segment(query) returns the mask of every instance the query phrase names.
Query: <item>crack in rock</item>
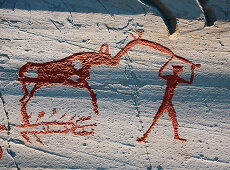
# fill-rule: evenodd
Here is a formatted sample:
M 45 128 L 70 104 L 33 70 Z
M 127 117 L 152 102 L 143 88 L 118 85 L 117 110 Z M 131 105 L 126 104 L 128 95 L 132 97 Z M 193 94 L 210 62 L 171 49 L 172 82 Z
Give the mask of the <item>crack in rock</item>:
M 16 154 L 12 150 L 9 143 L 10 139 L 10 128 L 11 130 L 9 120 L 9 114 L 6 110 L 5 105 L 5 101 L 1 92 L 0 93 L 0 98 L 2 103 L 2 107 L 4 111 L 6 117 L 7 123 L 7 127 L 6 125 L 7 129 L 7 136 L 8 134 L 7 141 L 7 152 L 13 160 L 15 165 L 17 169 L 17 170 L 21 170 L 20 169 L 15 159 Z

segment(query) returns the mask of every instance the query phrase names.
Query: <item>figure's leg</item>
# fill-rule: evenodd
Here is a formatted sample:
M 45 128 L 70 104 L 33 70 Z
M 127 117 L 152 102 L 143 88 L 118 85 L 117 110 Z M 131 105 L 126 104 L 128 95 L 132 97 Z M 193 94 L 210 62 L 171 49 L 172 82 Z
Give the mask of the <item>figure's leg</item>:
M 175 133 L 174 139 L 176 140 L 185 141 L 185 142 L 188 140 L 179 137 L 178 130 L 178 125 L 180 124 L 178 124 L 175 110 L 173 106 L 169 106 L 167 110 L 168 110 L 168 114 L 170 118 L 172 121 L 173 126 L 174 130 L 174 135 Z
M 157 122 L 161 116 L 162 116 L 164 111 L 164 107 L 162 106 L 160 106 L 157 113 L 154 118 L 153 121 L 153 123 L 152 124 L 143 136 L 142 138 L 137 138 L 137 140 L 139 143 L 144 142 L 145 142 L 146 138 L 147 140 L 148 135 L 154 127 Z

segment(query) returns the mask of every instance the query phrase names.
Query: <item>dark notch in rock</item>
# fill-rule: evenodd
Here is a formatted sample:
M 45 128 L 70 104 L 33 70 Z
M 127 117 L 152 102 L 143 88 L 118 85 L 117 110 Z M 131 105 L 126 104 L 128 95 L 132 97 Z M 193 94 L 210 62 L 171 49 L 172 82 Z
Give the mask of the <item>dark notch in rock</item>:
M 216 17 L 214 9 L 210 6 L 208 4 L 209 0 L 196 0 L 204 14 L 206 22 L 205 23 L 206 26 L 210 26 L 214 25 L 215 20 L 216 22 Z
M 176 18 L 170 10 L 159 0 L 137 0 L 148 6 L 157 8 L 157 9 L 160 13 L 161 14 L 164 21 L 168 29 L 169 34 L 171 35 L 177 31 L 177 23 Z

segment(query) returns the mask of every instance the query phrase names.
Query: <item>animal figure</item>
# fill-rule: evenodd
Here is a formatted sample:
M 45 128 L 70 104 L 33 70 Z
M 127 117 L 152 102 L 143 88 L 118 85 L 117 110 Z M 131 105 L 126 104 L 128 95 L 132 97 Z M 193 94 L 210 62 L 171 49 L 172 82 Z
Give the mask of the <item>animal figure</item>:
M 22 85 L 23 91 L 24 91 L 24 95 L 20 101 L 22 107 L 21 110 L 22 117 L 25 124 L 29 124 L 29 117 L 26 112 L 26 106 L 37 90 L 43 86 L 54 85 L 61 84 L 59 85 L 71 86 L 77 88 L 84 88 L 88 90 L 92 99 L 92 103 L 94 108 L 95 115 L 99 113 L 98 111 L 97 100 L 96 95 L 88 83 L 88 79 L 90 78 L 90 70 L 92 66 L 101 65 L 103 64 L 112 66 L 118 64 L 113 60 L 108 52 L 108 45 L 102 45 L 98 53 L 94 52 L 76 53 L 70 56 L 60 60 L 44 63 L 35 63 L 29 62 L 20 68 L 19 75 L 18 79 Z M 37 78 L 30 78 L 24 74 L 30 70 L 37 70 Z M 81 69 L 76 69 L 73 63 L 76 60 L 80 61 L 82 65 Z M 36 83 L 29 94 L 26 84 Z M 72 80 L 72 76 L 79 76 L 77 81 Z M 105 52 L 102 51 L 106 48 Z M 27 96 L 29 98 L 26 100 Z
M 90 96 L 92 100 L 92 106 L 93 104 L 95 114 L 99 114 L 96 95 L 88 83 L 88 79 L 90 79 L 90 69 L 94 66 L 104 65 L 113 66 L 117 66 L 120 62 L 121 57 L 127 53 L 131 48 L 137 45 L 142 45 L 147 46 L 156 50 L 175 57 L 180 60 L 186 63 L 195 65 L 194 64 L 182 57 L 175 55 L 171 50 L 164 46 L 152 41 L 141 39 L 141 37 L 144 31 L 141 31 L 137 31 L 138 37 L 137 39 L 131 32 L 131 36 L 135 39 L 131 41 L 113 57 L 109 53 L 109 47 L 107 44 L 103 44 L 98 52 L 94 52 L 76 53 L 68 57 L 55 61 L 44 63 L 35 63 L 29 62 L 20 68 L 18 80 L 22 84 L 22 88 L 24 92 L 24 96 L 20 99 L 21 107 L 21 112 L 24 124 L 29 126 L 29 120 L 31 115 L 27 115 L 26 107 L 28 103 L 34 95 L 37 90 L 44 86 L 53 85 L 57 85 L 57 84 L 79 88 L 85 89 L 89 91 Z M 37 78 L 30 78 L 24 74 L 30 70 L 37 70 Z M 73 64 L 74 61 L 79 61 L 82 65 L 81 69 L 76 69 Z M 35 83 L 33 89 L 29 92 L 26 86 L 31 83 Z M 76 75 L 79 77 L 76 81 L 72 80 L 71 77 Z M 198 64 L 194 66 L 199 67 Z

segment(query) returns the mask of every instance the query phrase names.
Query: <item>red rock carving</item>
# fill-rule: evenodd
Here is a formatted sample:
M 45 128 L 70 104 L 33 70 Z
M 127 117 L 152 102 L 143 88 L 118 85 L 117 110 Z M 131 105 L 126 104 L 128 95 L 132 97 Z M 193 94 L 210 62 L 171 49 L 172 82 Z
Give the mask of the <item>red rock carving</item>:
M 7 129 L 5 125 L 0 125 L 0 131 L 7 131 Z M 3 151 L 1 145 L 0 148 L 0 161 L 3 155 Z
M 0 148 L 0 161 L 3 155 L 3 151 L 1 145 Z
M 0 125 L 0 131 L 7 131 L 7 129 L 5 125 Z
M 179 83 L 183 83 L 192 84 L 194 79 L 194 70 L 197 65 L 198 69 L 200 66 L 199 64 L 195 65 L 191 65 L 191 76 L 190 81 L 187 81 L 180 77 L 179 78 L 179 74 L 183 72 L 183 66 L 173 66 L 173 75 L 162 75 L 162 73 L 165 68 L 168 64 L 175 56 L 172 56 L 161 68 L 159 71 L 159 77 L 163 78 L 163 79 L 167 80 L 167 85 L 163 99 L 162 103 L 158 110 L 158 111 L 153 120 L 153 122 L 152 124 L 147 131 L 141 138 L 137 138 L 137 141 L 141 143 L 141 142 L 145 142 L 149 134 L 154 127 L 158 120 L 163 114 L 164 111 L 167 111 L 169 116 L 172 121 L 173 126 L 174 130 L 174 135 L 175 133 L 174 139 L 186 142 L 188 140 L 179 137 L 178 132 L 178 124 L 175 110 L 172 103 L 172 99 L 174 95 L 175 90 L 178 84 Z
M 80 125 L 78 124 L 88 120 L 91 120 L 91 116 L 85 117 L 79 117 L 75 124 L 74 121 L 73 121 L 76 116 L 75 114 L 75 116 L 71 118 L 69 122 L 60 122 L 56 121 L 52 122 L 43 122 L 34 124 L 26 125 L 20 125 L 16 127 L 23 128 L 28 128 L 39 127 L 43 127 L 43 129 L 39 131 L 40 130 L 28 130 L 21 132 L 22 137 L 29 143 L 32 143 L 29 138 L 28 135 L 33 135 L 36 139 L 36 141 L 43 145 L 44 145 L 40 138 L 39 139 L 38 135 L 53 134 L 63 134 L 72 133 L 75 135 L 83 136 L 90 135 L 94 133 L 94 129 L 91 129 L 91 131 L 86 131 L 84 128 L 97 126 L 96 123 L 87 125 Z M 51 129 L 56 127 L 60 127 L 63 129 L 61 130 L 57 130 Z M 67 113 L 63 114 L 66 115 L 66 114 Z M 76 131 L 79 130 L 81 131 Z
M 22 88 L 24 92 L 24 95 L 20 101 L 21 105 L 21 114 L 23 119 L 23 123 L 26 125 L 30 124 L 29 120 L 31 116 L 27 114 L 26 107 L 28 103 L 34 95 L 37 90 L 44 86 L 60 84 L 60 85 L 71 86 L 77 88 L 81 88 L 85 89 L 89 91 L 92 102 L 94 109 L 95 114 L 99 114 L 96 95 L 88 83 L 88 79 L 90 79 L 90 69 L 94 66 L 105 65 L 112 66 L 116 66 L 119 64 L 121 57 L 129 51 L 133 47 L 137 45 L 144 45 L 169 55 L 174 56 L 180 60 L 187 63 L 194 64 L 182 57 L 176 55 L 169 49 L 155 42 L 149 41 L 141 38 L 142 34 L 145 31 L 136 31 L 139 36 L 137 39 L 131 32 L 131 36 L 135 39 L 130 41 L 126 46 L 113 57 L 109 53 L 109 47 L 107 44 L 103 44 L 100 49 L 98 53 L 94 52 L 76 53 L 68 57 L 64 58 L 60 60 L 43 63 L 35 63 L 29 62 L 20 68 L 19 73 L 18 79 L 22 85 Z M 30 70 L 36 69 L 38 75 L 37 78 L 30 78 L 24 74 Z M 77 70 L 72 63 L 77 60 L 80 61 L 83 67 Z M 29 94 L 26 84 L 35 83 L 34 87 Z M 74 81 L 70 78 L 73 76 L 78 76 L 77 81 Z M 197 64 L 196 67 L 200 67 Z

